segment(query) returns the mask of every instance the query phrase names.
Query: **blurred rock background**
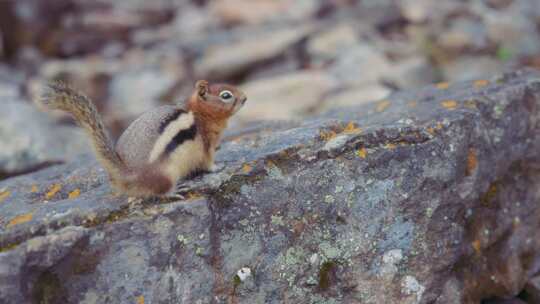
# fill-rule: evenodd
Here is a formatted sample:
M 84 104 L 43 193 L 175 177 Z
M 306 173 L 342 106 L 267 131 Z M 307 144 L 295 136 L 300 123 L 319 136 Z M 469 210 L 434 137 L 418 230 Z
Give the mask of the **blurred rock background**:
M 212 0 L 134 0 L 126 1 L 104 0 L 2 0 L 0 4 L 0 100 L 3 106 L 0 116 L 0 146 L 9 147 L 0 153 L 0 177 L 12 175 L 51 162 L 85 149 L 77 130 L 57 130 L 60 124 L 71 124 L 70 120 L 61 116 L 52 121 L 28 105 L 39 93 L 44 82 L 62 79 L 87 93 L 98 105 L 115 137 L 135 117 L 145 110 L 160 105 L 185 100 L 197 78 L 239 84 L 248 94 L 249 102 L 231 124 L 232 130 L 241 130 L 255 120 L 298 120 L 338 107 L 362 103 L 383 98 L 393 91 L 439 82 L 482 78 L 509 67 L 526 66 L 540 67 L 540 0 L 471 0 L 467 1 L 439 0 Z M 46 142 L 51 148 L 49 154 L 40 149 Z M 73 143 L 65 152 L 66 142 Z

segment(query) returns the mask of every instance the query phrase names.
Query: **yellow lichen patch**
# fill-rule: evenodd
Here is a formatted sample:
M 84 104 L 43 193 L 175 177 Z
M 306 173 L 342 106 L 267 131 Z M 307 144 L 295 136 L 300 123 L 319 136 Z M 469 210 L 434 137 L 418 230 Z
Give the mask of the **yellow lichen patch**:
M 54 184 L 49 190 L 46 194 L 46 199 L 51 199 L 53 197 L 61 190 L 62 186 L 59 184 Z
M 348 134 L 352 134 L 361 133 L 362 130 L 353 122 L 349 122 L 345 128 L 344 128 L 343 132 Z
M 362 148 L 358 150 L 356 154 L 363 159 L 365 159 L 367 156 L 367 150 L 364 148 Z
M 145 299 L 143 295 L 142 295 L 138 297 L 137 298 L 137 304 L 143 304 L 145 303 Z
M 396 144 L 391 143 L 387 143 L 384 147 L 390 150 L 394 150 L 397 146 Z
M 490 83 L 489 82 L 488 80 L 476 80 L 474 83 L 474 87 L 479 88 L 486 86 Z
M 329 130 L 331 131 L 321 131 L 320 134 L 320 138 L 324 141 L 328 141 L 336 137 L 337 135 L 335 131 Z
M 81 191 L 79 190 L 81 189 L 77 189 L 73 190 L 73 191 L 69 193 L 68 198 L 70 199 L 74 199 L 80 196 Z
M 441 83 L 437 83 L 436 86 L 439 89 L 444 90 L 449 88 L 450 84 L 447 82 L 439 82 Z
M 453 100 L 445 100 L 441 102 L 441 104 L 444 108 L 452 110 L 456 109 L 458 104 L 457 101 Z
M 388 100 L 385 100 L 378 102 L 376 107 L 376 111 L 378 112 L 382 112 L 386 110 L 390 105 L 390 101 Z
M 464 103 L 464 105 L 466 108 L 473 109 L 477 109 L 476 102 L 473 100 L 466 100 Z
M 472 174 L 477 167 L 478 163 L 477 155 L 477 151 L 476 150 L 471 148 L 472 149 L 469 149 L 467 157 L 467 162 L 466 175 L 469 176 Z
M 476 240 L 472 242 L 472 246 L 476 253 L 479 254 L 481 253 L 481 244 L 480 240 Z
M 194 200 L 202 197 L 203 196 L 199 193 L 195 192 L 190 192 L 186 195 L 186 199 L 190 200 Z
M 6 199 L 11 195 L 11 192 L 7 190 L 2 190 L 4 191 L 0 191 L 0 202 L 2 202 Z
M 39 190 L 37 186 L 38 185 L 32 185 L 31 188 L 31 193 L 37 193 Z
M 413 108 L 417 106 L 418 102 L 416 101 L 410 101 L 407 103 L 408 107 L 409 107 Z
M 242 167 L 242 172 L 246 174 L 250 173 L 252 171 L 252 167 L 247 163 L 245 163 Z
M 33 213 L 27 213 L 25 214 L 19 215 L 10 220 L 6 226 L 6 228 L 9 228 L 19 224 L 25 223 L 32 220 L 33 216 Z
M 436 126 L 437 131 L 438 130 L 440 130 L 444 127 L 443 126 L 441 122 L 438 122 Z

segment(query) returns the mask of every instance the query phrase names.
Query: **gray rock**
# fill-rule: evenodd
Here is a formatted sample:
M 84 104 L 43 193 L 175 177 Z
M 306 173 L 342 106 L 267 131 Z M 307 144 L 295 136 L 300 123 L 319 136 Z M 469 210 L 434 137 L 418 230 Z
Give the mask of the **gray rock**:
M 530 303 L 540 303 L 540 278 L 539 276 L 535 276 L 529 280 L 525 286 L 526 298 Z
M 452 21 L 450 30 L 442 32 L 438 38 L 438 42 L 443 48 L 456 51 L 473 50 L 484 50 L 488 48 L 489 44 L 487 30 L 480 20 L 475 20 L 467 18 L 458 18 Z
M 0 303 L 21 303 L 45 301 L 59 303 L 285 303 L 456 303 L 446 299 L 455 294 L 462 303 L 478 303 L 482 299 L 510 297 L 518 293 L 529 278 L 539 271 L 540 257 L 539 177 L 533 166 L 540 163 L 540 74 L 536 72 L 517 72 L 480 83 L 457 83 L 444 90 L 433 87 L 392 95 L 385 104 L 375 103 L 333 112 L 304 122 L 294 128 L 238 138 L 223 144 L 216 157 L 223 170 L 186 181 L 188 201 L 140 200 L 111 196 L 106 174 L 89 157 L 0 183 Z M 238 276 L 248 268 L 252 276 Z
M 345 50 L 358 44 L 359 43 L 356 31 L 355 30 L 353 24 L 340 24 L 315 35 L 308 42 L 307 47 L 307 51 L 313 61 L 325 61 L 336 58 Z
M 312 29 L 310 26 L 300 26 L 293 29 L 282 29 L 263 33 L 257 32 L 246 34 L 245 38 L 238 41 L 231 41 L 227 43 L 219 43 L 211 45 L 207 48 L 202 56 L 195 63 L 195 72 L 197 76 L 201 78 L 222 79 L 237 76 L 253 68 L 253 66 L 281 56 L 293 45 L 307 36 Z
M 232 119 L 242 121 L 284 119 L 295 119 L 305 116 L 318 107 L 324 96 L 334 89 L 338 87 L 338 80 L 324 72 L 308 70 L 270 78 L 263 78 L 249 82 L 242 86 L 242 90 L 249 93 L 249 101 L 239 113 Z
M 501 72 L 505 69 L 505 65 L 493 57 L 487 56 L 461 56 L 454 61 L 442 66 L 442 73 L 445 80 L 452 81 L 460 81 L 482 79 Z
M 540 52 L 540 41 L 537 39 L 531 39 L 531 38 L 539 35 L 536 22 L 534 19 L 524 18 L 522 11 L 516 11 L 509 10 L 507 11 L 492 11 L 489 13 L 484 15 L 484 21 L 486 25 L 488 36 L 491 40 L 496 42 L 511 51 L 513 55 L 532 55 Z
M 384 81 L 389 82 L 401 89 L 410 89 L 420 87 L 435 82 L 436 78 L 436 72 L 434 68 L 425 57 L 419 56 L 415 56 L 406 58 L 392 63 L 392 71 L 382 77 Z
M 0 177 L 4 177 L 30 171 L 45 165 L 71 160 L 78 155 L 89 152 L 89 143 L 81 130 L 71 127 L 58 125 L 46 114 L 40 112 L 24 100 L 0 97 L 0 104 L 2 104 L 2 111 L 0 111 L 0 153 Z
M 209 9 L 213 18 L 219 20 L 220 24 L 231 25 L 241 25 L 245 24 L 252 25 L 258 25 L 266 23 L 278 23 L 300 21 L 305 20 L 316 13 L 320 6 L 322 1 L 318 0 L 300 0 L 291 2 L 286 0 L 263 0 L 246 2 L 241 0 L 221 0 L 217 1 L 213 1 L 209 3 Z
M 349 85 L 353 86 L 358 85 L 364 85 L 376 83 L 382 80 L 386 76 L 392 74 L 392 67 L 385 56 L 384 53 L 373 47 L 368 44 L 363 44 L 343 50 L 343 52 L 336 61 L 329 69 L 330 73 L 340 80 L 343 85 Z
M 391 90 L 381 85 L 374 84 L 374 85 L 361 86 L 339 90 L 323 98 L 322 105 L 318 106 L 316 112 L 321 113 L 333 109 L 352 106 L 356 106 L 383 99 L 391 93 Z

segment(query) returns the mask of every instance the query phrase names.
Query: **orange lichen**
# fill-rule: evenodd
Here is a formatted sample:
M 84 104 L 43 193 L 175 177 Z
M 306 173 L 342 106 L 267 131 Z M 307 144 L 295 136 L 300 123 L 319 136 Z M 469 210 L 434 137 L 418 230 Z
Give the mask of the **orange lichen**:
M 68 198 L 70 199 L 74 199 L 80 196 L 81 191 L 79 190 L 81 189 L 77 189 L 73 190 L 73 191 L 69 193 Z
M 390 101 L 388 100 L 385 100 L 378 102 L 376 107 L 376 111 L 378 112 L 382 112 L 386 110 L 390 105 Z
M 62 186 L 59 184 L 54 184 L 49 190 L 46 194 L 46 199 L 51 199 L 53 197 L 61 190 Z
M 441 102 L 441 104 L 444 108 L 452 110 L 456 109 L 458 104 L 457 101 L 453 100 L 445 100 Z
M 11 192 L 7 190 L 2 190 L 4 191 L 0 191 L 0 202 L 2 202 L 6 199 L 11 195 Z
M 145 303 L 145 299 L 143 295 L 142 295 L 138 297 L 137 298 L 137 304 L 143 304 Z
M 477 167 L 478 163 L 477 152 L 475 149 L 472 148 L 468 150 L 467 161 L 466 175 L 469 176 L 472 174 Z
M 186 196 L 187 199 L 190 200 L 195 200 L 200 198 L 203 196 L 199 193 L 195 192 L 189 192 Z
M 31 193 L 37 193 L 39 190 L 37 186 L 38 185 L 32 185 L 31 188 Z
M 242 172 L 246 174 L 250 173 L 252 171 L 252 167 L 247 163 L 245 163 L 242 167 Z
M 356 154 L 363 159 L 365 159 L 367 156 L 367 150 L 364 148 L 362 148 L 358 150 Z
M 472 246 L 476 253 L 479 254 L 481 253 L 481 244 L 480 240 L 476 240 L 472 242 Z
M 489 82 L 488 80 L 483 80 L 484 79 L 480 80 L 476 80 L 474 83 L 474 87 L 479 88 L 486 86 L 490 83 Z
M 9 228 L 19 224 L 25 223 L 31 221 L 33 217 L 33 213 L 27 213 L 25 214 L 19 215 L 10 220 L 6 226 L 6 228 Z
M 328 141 L 336 137 L 337 135 L 335 131 L 330 130 L 328 131 L 321 131 L 320 134 L 320 138 L 324 141 Z
M 436 86 L 439 89 L 444 90 L 449 88 L 450 84 L 447 82 L 439 82 L 441 83 L 437 83 Z
M 349 134 L 353 134 L 360 133 L 362 130 L 353 122 L 349 122 L 345 128 L 344 128 L 343 132 Z
M 416 107 L 418 103 L 417 101 L 411 101 L 407 103 L 408 106 L 412 108 Z
M 435 131 L 436 130 L 432 127 L 429 127 L 425 130 L 427 130 L 427 132 L 433 136 L 436 134 Z

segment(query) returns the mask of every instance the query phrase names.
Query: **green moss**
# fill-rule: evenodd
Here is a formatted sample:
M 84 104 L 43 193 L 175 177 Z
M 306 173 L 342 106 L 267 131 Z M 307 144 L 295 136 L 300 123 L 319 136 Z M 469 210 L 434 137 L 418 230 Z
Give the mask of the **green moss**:
M 481 196 L 480 200 L 483 205 L 488 205 L 496 198 L 498 191 L 498 184 L 497 182 L 493 182 L 489 187 L 487 191 Z
M 61 281 L 57 275 L 50 271 L 46 271 L 39 275 L 33 288 L 32 293 L 33 303 L 46 304 L 63 303 L 67 303 L 67 295 L 66 291 L 62 285 Z
M 321 291 L 325 291 L 329 289 L 331 287 L 333 278 L 337 265 L 334 261 L 327 261 L 322 264 L 320 269 L 319 272 L 319 282 L 318 286 Z
M 21 242 L 13 242 L 15 243 L 8 244 L 2 247 L 0 247 L 0 253 L 12 250 L 16 248 L 20 243 Z
M 238 287 L 242 282 L 239 276 L 238 275 L 234 275 L 233 278 L 233 284 L 234 288 Z
M 508 48 L 503 46 L 501 46 L 497 49 L 496 56 L 500 61 L 501 61 L 505 62 L 509 60 L 513 57 L 512 51 Z

